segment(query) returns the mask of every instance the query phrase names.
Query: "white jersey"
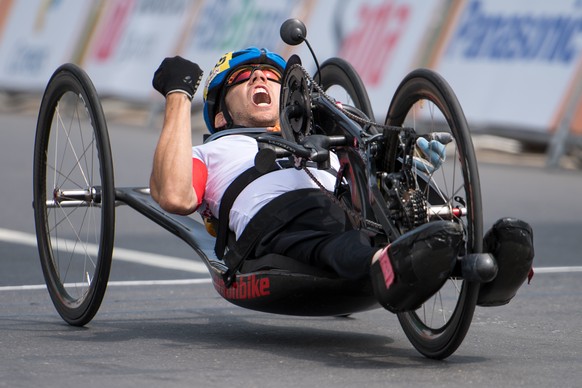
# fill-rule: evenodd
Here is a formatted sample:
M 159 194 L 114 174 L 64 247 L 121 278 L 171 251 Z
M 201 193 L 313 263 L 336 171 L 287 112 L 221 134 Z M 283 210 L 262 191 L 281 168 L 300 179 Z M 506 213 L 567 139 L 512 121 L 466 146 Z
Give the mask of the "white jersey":
M 204 216 L 218 216 L 221 199 L 229 185 L 242 173 L 254 165 L 254 158 L 259 149 L 256 140 L 249 136 L 243 135 L 229 135 L 192 148 L 192 157 L 198 159 L 206 166 L 208 174 L 205 187 L 205 193 L 198 211 Z M 264 206 L 272 200 L 280 195 L 294 190 L 308 188 L 319 188 L 316 184 L 304 171 L 288 168 L 269 173 L 260 177 L 246 186 L 236 199 L 231 209 L 229 228 L 234 231 L 238 239 L 251 218 Z M 309 169 L 321 184 L 329 190 L 333 190 L 335 183 L 335 177 L 327 172 L 315 169 Z M 332 152 L 331 157 L 332 167 L 339 169 L 339 162 Z

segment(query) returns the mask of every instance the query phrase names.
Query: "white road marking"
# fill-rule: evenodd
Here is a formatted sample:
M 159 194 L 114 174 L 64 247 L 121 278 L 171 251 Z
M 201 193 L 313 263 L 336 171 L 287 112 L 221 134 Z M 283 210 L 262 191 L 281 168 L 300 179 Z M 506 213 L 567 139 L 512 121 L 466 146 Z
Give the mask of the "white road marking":
M 558 273 L 582 272 L 582 266 L 574 266 L 552 267 L 538 267 L 534 266 L 534 273 L 537 274 Z
M 206 274 L 208 273 L 206 266 L 202 263 L 191 260 L 145 252 L 121 248 L 114 248 L 113 259 L 161 268 L 185 271 L 193 273 Z M 32 234 L 0 228 L 0 241 L 37 247 L 37 243 L 36 236 Z M 98 250 L 98 246 L 94 244 L 87 244 L 86 248 L 91 254 L 95 254 Z M 69 241 L 62 241 L 64 246 L 68 245 L 73 246 L 75 242 Z
M 204 264 L 185 259 L 120 248 L 114 248 L 114 259 L 162 268 L 181 270 L 190 272 L 207 274 L 208 270 Z M 140 286 L 204 284 L 212 282 L 210 278 L 203 278 L 201 279 L 154 280 L 140 281 L 109 281 L 107 286 Z M 31 234 L 0 228 L 0 241 L 31 246 L 37 246 L 36 236 Z M 546 267 L 534 267 L 535 274 L 556 274 L 563 273 L 582 272 L 582 266 Z M 46 285 L 32 285 L 8 286 L 0 287 L 0 291 L 37 290 L 46 289 Z M 95 252 L 98 246 L 92 245 L 87 248 Z
M 211 283 L 211 278 L 202 278 L 200 279 L 185 279 L 163 280 L 155 280 L 133 281 L 108 281 L 108 287 L 117 286 L 124 286 L 128 287 L 135 286 L 146 286 L 169 285 L 187 285 L 206 284 Z M 10 291 L 33 290 L 42 290 L 47 288 L 45 284 L 41 284 L 39 285 L 6 286 L 0 287 L 0 291 Z

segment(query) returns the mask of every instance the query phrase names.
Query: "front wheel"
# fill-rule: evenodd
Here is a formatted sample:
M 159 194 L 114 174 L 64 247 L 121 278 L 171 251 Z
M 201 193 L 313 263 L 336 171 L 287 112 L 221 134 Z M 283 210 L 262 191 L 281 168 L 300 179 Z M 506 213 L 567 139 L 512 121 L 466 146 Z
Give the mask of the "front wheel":
M 428 218 L 432 220 L 444 218 L 462 224 L 466 232 L 466 244 L 463 254 L 482 252 L 482 204 L 479 177 L 476 159 L 468 125 L 459 103 L 451 88 L 442 77 L 429 69 L 419 69 L 410 73 L 399 86 L 390 105 L 386 120 L 389 125 L 413 128 L 416 135 L 430 137 L 437 133 L 446 132 L 452 135 L 452 142 L 447 145 L 446 159 L 442 166 L 433 173 L 427 175 L 413 169 L 414 178 L 427 203 Z M 407 337 L 418 351 L 429 358 L 442 359 L 452 354 L 460 345 L 467 332 L 473 317 L 479 285 L 453 276 L 445 284 L 440 291 L 425 303 L 418 310 L 398 314 L 398 318 Z M 385 168 L 389 169 L 398 164 L 391 160 Z M 397 142 L 401 139 L 396 135 L 392 140 Z M 395 149 L 405 148 L 403 144 Z
M 72 64 L 65 64 L 55 71 L 46 88 L 41 104 L 35 137 L 33 173 L 33 203 L 38 247 L 43 272 L 50 296 L 58 312 L 67 323 L 76 326 L 83 326 L 92 319 L 98 310 L 104 296 L 110 271 L 114 238 L 115 210 L 115 196 L 112 159 L 107 128 L 101 105 L 93 85 L 84 71 Z

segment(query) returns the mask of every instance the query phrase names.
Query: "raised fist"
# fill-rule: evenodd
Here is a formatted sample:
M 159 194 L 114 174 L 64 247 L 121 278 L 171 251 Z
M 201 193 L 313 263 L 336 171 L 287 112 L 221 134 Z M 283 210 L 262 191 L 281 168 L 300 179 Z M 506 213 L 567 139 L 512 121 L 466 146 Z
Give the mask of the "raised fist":
M 170 58 L 165 58 L 160 65 L 154 74 L 152 84 L 155 89 L 165 97 L 171 93 L 178 92 L 186 94 L 191 101 L 201 81 L 203 72 L 197 64 L 178 56 Z

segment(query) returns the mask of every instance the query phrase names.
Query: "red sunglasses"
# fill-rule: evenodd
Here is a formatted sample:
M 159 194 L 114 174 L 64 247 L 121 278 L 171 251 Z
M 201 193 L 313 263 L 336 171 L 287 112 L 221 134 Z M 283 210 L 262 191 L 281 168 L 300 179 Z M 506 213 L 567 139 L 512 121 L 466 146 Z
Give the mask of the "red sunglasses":
M 253 73 L 257 70 L 261 70 L 267 79 L 267 80 L 275 82 L 280 83 L 282 76 L 278 69 L 269 65 L 255 64 L 250 65 L 242 66 L 233 72 L 229 77 L 226 83 L 226 87 L 234 86 L 243 83 L 247 81 L 251 78 Z

